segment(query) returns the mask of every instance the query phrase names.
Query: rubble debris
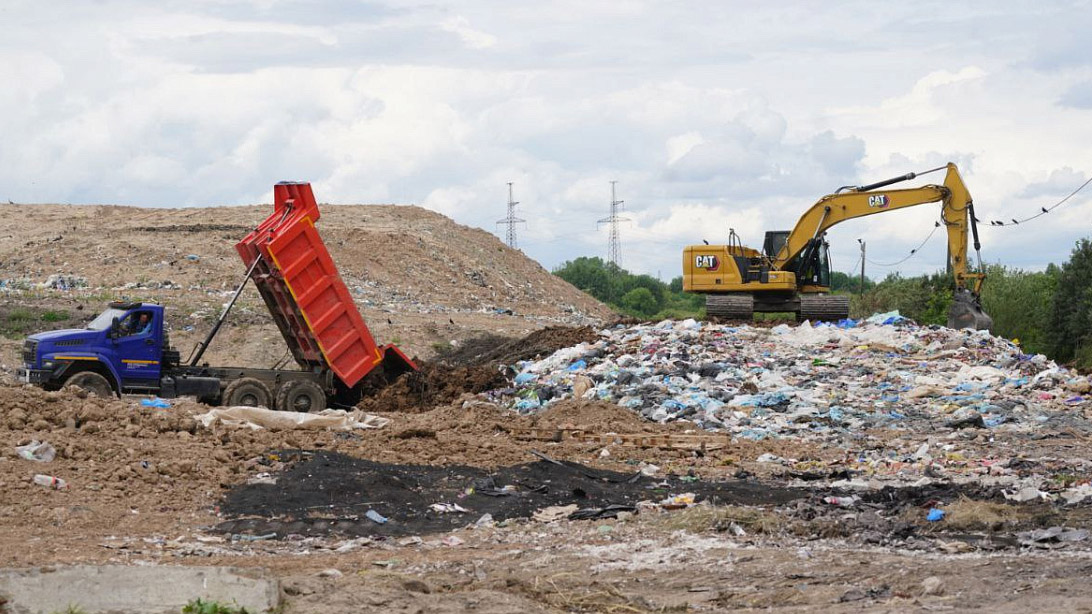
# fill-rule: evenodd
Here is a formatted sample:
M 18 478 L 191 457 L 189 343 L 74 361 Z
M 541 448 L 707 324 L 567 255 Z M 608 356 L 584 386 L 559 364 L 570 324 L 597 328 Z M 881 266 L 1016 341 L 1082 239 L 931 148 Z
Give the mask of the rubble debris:
M 1024 429 L 1036 427 L 1091 401 L 1079 392 L 1089 381 L 1041 356 L 1024 355 L 1017 345 L 983 331 L 954 330 L 935 326 L 922 327 L 891 313 L 860 324 L 777 326 L 769 329 L 747 325 L 728 326 L 691 320 L 614 327 L 600 332 L 599 339 L 562 349 L 541 360 L 518 362 L 508 388 L 495 389 L 489 396 L 521 413 L 534 414 L 558 401 L 576 396 L 618 403 L 655 422 L 688 421 L 704 429 L 730 432 L 735 437 L 756 440 L 777 437 L 828 439 L 872 428 L 893 428 L 925 431 L 946 428 Z

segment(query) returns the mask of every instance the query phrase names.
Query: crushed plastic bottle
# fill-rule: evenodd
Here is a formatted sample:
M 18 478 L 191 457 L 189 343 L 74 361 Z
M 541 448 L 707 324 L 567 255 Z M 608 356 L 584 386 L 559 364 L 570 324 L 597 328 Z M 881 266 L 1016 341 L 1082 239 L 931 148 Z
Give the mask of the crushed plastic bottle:
M 33 477 L 33 482 L 38 485 L 43 486 L 55 490 L 67 489 L 68 485 L 66 481 L 60 478 L 43 474 L 38 474 Z

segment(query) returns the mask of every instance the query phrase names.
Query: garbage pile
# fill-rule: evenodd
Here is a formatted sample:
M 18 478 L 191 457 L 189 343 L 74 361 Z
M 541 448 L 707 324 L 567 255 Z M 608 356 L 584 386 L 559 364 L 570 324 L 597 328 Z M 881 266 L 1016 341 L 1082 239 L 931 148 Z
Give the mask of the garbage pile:
M 1064 419 L 1076 408 L 1088 407 L 1092 385 L 1088 379 L 1055 364 L 1042 355 L 1026 355 L 1017 344 L 982 331 L 956 330 L 935 326 L 919 326 L 895 313 L 877 315 L 865 321 L 845 320 L 836 324 L 760 327 L 669 320 L 650 325 L 621 326 L 601 331 L 599 340 L 560 350 L 543 360 L 517 363 L 512 387 L 494 392 L 496 399 L 523 414 L 532 414 L 561 399 L 573 397 L 612 401 L 657 422 L 687 420 L 704 429 L 725 431 L 750 440 L 789 436 L 819 437 L 871 428 L 906 429 L 921 432 L 938 427 L 1034 429 Z

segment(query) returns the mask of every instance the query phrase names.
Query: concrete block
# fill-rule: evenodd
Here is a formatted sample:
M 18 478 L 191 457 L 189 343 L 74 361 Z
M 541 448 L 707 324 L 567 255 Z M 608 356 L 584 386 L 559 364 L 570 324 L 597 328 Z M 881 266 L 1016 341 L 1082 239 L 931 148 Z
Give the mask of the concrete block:
M 260 570 L 228 567 L 138 566 L 68 566 L 0 570 L 0 603 L 7 599 L 5 614 L 50 614 L 63 611 L 70 606 L 76 606 L 89 614 L 179 614 L 183 606 L 197 598 L 245 608 L 250 612 L 263 613 L 278 607 L 281 601 L 280 583 Z

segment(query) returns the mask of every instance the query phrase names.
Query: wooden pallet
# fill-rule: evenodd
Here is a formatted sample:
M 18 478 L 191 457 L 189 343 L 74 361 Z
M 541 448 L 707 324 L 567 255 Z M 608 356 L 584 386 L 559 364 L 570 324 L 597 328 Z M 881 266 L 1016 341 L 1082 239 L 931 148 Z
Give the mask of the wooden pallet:
M 605 434 L 577 429 L 559 429 L 532 428 L 528 429 L 511 429 L 512 435 L 517 439 L 555 442 L 572 441 L 582 443 L 591 443 L 599 445 L 617 445 L 630 447 L 676 449 L 708 451 L 726 448 L 730 443 L 730 436 L 726 434 L 651 434 L 645 433 L 629 434 L 609 433 Z

